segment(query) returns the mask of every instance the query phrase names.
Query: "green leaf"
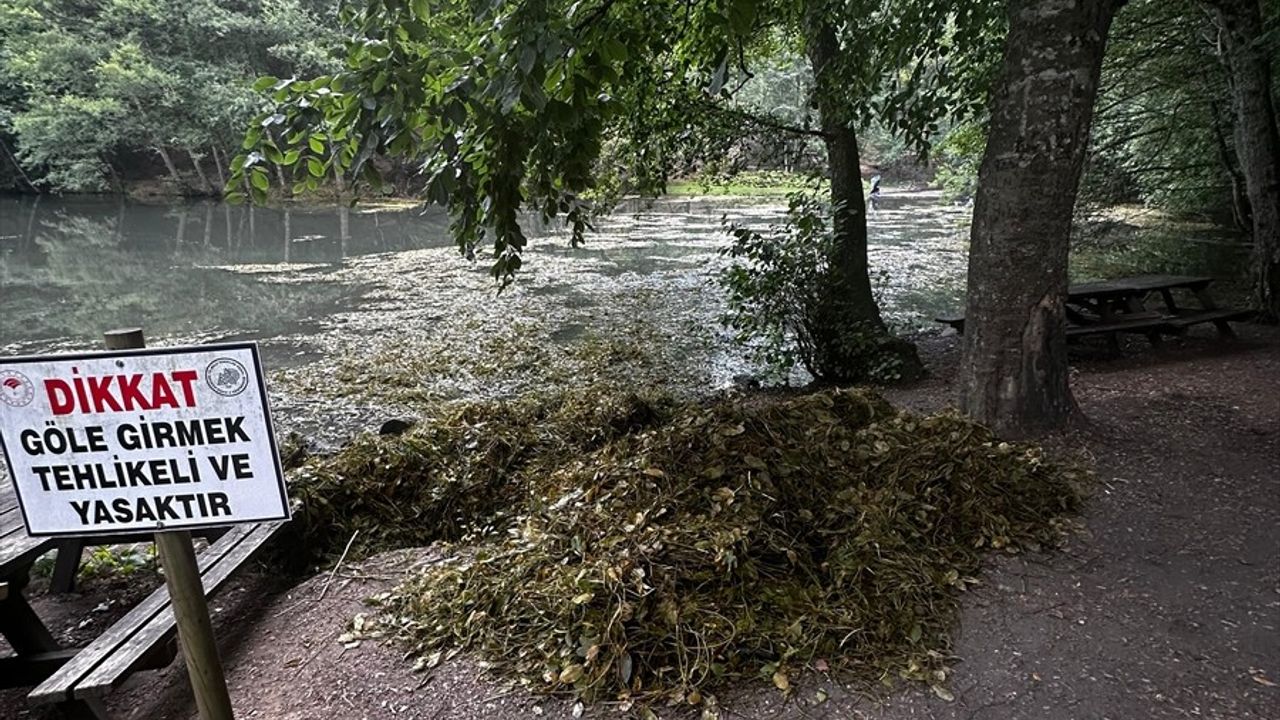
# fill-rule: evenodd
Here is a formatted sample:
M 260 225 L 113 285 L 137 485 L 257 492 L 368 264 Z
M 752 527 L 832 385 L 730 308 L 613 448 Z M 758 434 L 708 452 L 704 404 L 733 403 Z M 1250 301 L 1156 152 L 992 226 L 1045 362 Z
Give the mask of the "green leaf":
M 325 145 L 321 140 L 314 136 L 312 136 L 308 141 L 308 145 L 311 151 L 319 155 L 325 155 Z
M 269 188 L 270 182 L 267 174 L 264 170 L 256 169 L 250 174 L 250 182 L 254 188 L 265 193 Z
M 259 78 L 253 83 L 252 88 L 255 92 L 262 92 L 273 87 L 279 82 L 278 78 L 271 76 L 265 76 Z
M 625 44 L 613 37 L 609 37 L 605 41 L 601 51 L 606 60 L 613 62 L 624 62 L 629 58 L 629 53 Z
M 307 168 L 309 173 L 314 177 L 318 178 L 323 176 L 325 172 L 324 164 L 315 158 L 307 158 Z

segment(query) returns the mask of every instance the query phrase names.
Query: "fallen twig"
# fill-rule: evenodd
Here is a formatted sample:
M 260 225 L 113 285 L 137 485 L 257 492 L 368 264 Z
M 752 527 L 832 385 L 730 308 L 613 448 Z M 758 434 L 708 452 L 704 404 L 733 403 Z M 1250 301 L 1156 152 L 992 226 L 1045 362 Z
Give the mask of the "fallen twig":
M 355 540 L 359 533 L 359 528 L 353 532 L 351 537 L 348 541 L 341 556 L 330 573 L 325 583 L 319 596 L 318 601 L 323 600 L 338 570 L 342 565 L 346 558 Z

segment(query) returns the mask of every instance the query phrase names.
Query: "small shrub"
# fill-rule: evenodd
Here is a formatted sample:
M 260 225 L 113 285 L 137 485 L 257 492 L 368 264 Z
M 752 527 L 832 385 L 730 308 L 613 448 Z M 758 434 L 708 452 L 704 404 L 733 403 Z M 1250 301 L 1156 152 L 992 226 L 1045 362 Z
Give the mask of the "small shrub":
M 947 199 L 958 200 L 972 198 L 976 193 L 978 173 L 986 147 L 986 131 L 983 125 L 975 123 L 965 123 L 954 127 L 948 131 L 937 148 L 939 163 L 936 179 Z
M 836 244 L 829 205 L 806 194 L 791 194 L 786 222 L 764 233 L 739 225 L 728 225 L 733 242 L 723 253 L 733 260 L 719 280 L 727 295 L 727 311 L 722 321 L 734 331 L 735 341 L 749 351 L 753 361 L 764 368 L 771 382 L 788 383 L 798 365 L 816 378 L 840 382 L 891 382 L 901 378 L 904 358 L 895 341 L 883 328 L 869 322 L 853 322 L 833 298 L 841 293 L 834 281 L 831 260 Z

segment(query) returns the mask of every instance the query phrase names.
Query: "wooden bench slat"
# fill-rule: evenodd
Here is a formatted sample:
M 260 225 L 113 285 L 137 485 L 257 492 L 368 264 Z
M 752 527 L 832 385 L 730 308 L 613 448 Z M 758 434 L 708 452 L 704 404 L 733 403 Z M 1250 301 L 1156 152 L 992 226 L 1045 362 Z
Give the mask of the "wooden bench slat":
M 166 600 L 163 610 L 133 636 L 126 647 L 112 653 L 75 687 L 72 694 L 77 699 L 101 696 L 120 684 L 143 663 L 152 649 L 171 640 L 176 634 L 176 624 L 166 590 L 160 589 Z M 213 595 L 229 580 L 232 574 L 275 534 L 282 524 L 277 522 L 250 526 L 253 530 L 223 556 L 208 572 L 201 572 L 206 597 Z
M 24 529 L 24 525 L 20 516 L 6 516 L 0 516 L 0 540 Z
M 0 576 L 7 576 L 16 570 L 30 564 L 38 557 L 54 547 L 56 543 L 50 538 L 28 536 L 20 525 L 16 530 L 0 538 Z
M 1116 332 L 1157 332 L 1167 327 L 1167 321 L 1163 318 L 1141 318 L 1141 319 L 1084 325 L 1069 326 L 1066 331 L 1068 337 L 1078 337 Z
M 1244 319 L 1252 315 L 1254 311 L 1248 310 L 1224 308 L 1211 310 L 1189 310 L 1180 312 L 1175 316 L 1168 319 L 1168 324 L 1177 328 L 1183 328 L 1202 323 L 1236 320 Z
M 1124 316 L 1126 319 L 1108 323 L 1100 322 L 1093 324 L 1070 324 L 1067 329 L 1067 337 L 1079 337 L 1116 332 L 1133 332 L 1144 333 L 1179 330 L 1196 324 L 1240 320 L 1251 316 L 1253 312 L 1249 310 L 1222 308 L 1210 310 L 1184 310 L 1175 315 L 1163 315 L 1151 312 Z M 935 320 L 963 332 L 965 321 L 963 317 L 938 316 Z
M 123 617 L 79 652 L 74 658 L 29 694 L 29 698 L 34 704 L 52 703 L 70 700 L 75 684 L 87 675 L 113 652 L 136 636 L 143 627 L 169 606 L 167 591 L 162 587 L 138 604 Z M 238 526 L 202 552 L 197 559 L 202 574 L 237 546 L 251 531 L 251 526 Z

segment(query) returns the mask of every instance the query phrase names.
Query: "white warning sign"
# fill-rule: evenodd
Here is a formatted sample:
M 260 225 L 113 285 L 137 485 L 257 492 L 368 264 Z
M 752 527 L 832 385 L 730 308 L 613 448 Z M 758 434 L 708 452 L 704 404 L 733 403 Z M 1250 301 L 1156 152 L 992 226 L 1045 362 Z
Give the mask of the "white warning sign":
M 289 518 L 289 506 L 271 423 L 261 365 L 255 343 L 183 347 L 72 355 L 0 359 L 0 441 L 29 533 L 33 535 L 93 535 L 206 527 Z

